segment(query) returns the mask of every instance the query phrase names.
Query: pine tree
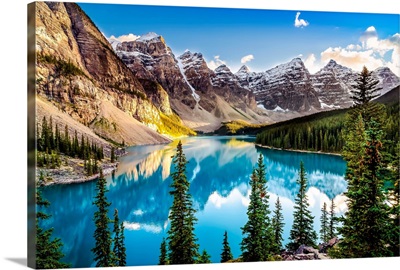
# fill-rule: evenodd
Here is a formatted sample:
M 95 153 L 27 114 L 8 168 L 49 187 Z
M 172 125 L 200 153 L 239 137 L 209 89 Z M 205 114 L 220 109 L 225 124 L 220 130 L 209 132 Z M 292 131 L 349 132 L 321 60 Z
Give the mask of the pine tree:
M 61 136 L 58 126 L 58 124 L 56 124 L 55 133 L 55 150 L 58 152 L 60 152 L 60 148 Z
M 73 142 L 72 147 L 71 155 L 74 156 L 78 156 L 79 152 L 79 145 L 77 131 L 75 130 Z
M 204 264 L 211 263 L 210 256 L 205 249 L 204 249 L 201 255 L 200 255 L 198 260 L 197 261 L 198 264 Z
M 284 225 L 285 225 L 283 221 L 282 206 L 278 197 L 276 202 L 275 205 L 274 215 L 272 219 L 272 225 L 274 236 L 274 247 L 275 245 L 274 253 L 278 255 L 282 247 L 283 238 L 282 233 L 283 235 L 283 229 Z
M 65 125 L 64 138 L 64 151 L 66 155 L 69 155 L 70 153 L 71 147 L 71 143 L 68 130 L 68 125 Z
M 337 256 L 342 257 L 356 258 L 365 257 L 387 256 L 391 254 L 388 248 L 390 244 L 390 219 L 388 213 L 389 209 L 385 203 L 386 197 L 382 190 L 384 180 L 382 154 L 383 124 L 385 120 L 385 111 L 382 105 L 370 101 L 377 96 L 377 81 L 373 78 L 365 67 L 360 76 L 352 97 L 356 106 L 347 115 L 348 119 L 345 123 L 344 135 L 345 143 L 342 155 L 347 162 L 346 180 L 348 181 L 348 187 L 346 193 L 348 210 L 341 219 L 343 225 L 337 229 L 343 238 L 339 245 Z
M 260 192 L 262 203 L 262 209 L 259 209 L 264 216 L 263 225 L 264 232 L 263 233 L 263 238 L 264 260 L 268 260 L 274 251 L 274 237 L 272 228 L 272 224 L 269 216 L 271 212 L 269 208 L 269 195 L 267 191 L 268 185 L 267 187 L 266 170 L 263 155 L 260 153 L 258 158 L 257 167 L 255 171 L 258 179 Z
M 221 263 L 227 262 L 233 259 L 233 257 L 229 244 L 228 240 L 228 236 L 227 231 L 225 231 L 223 241 L 223 247 L 221 255 Z
M 356 80 L 356 85 L 353 90 L 350 91 L 352 95 L 351 97 L 353 100 L 355 105 L 363 105 L 367 103 L 379 95 L 377 92 L 382 89 L 377 87 L 379 80 L 373 78 L 371 72 L 364 66 L 361 72 Z
M 297 182 L 300 186 L 299 191 L 296 197 L 295 202 L 294 220 L 290 234 L 289 240 L 291 240 L 287 245 L 288 249 L 293 250 L 297 250 L 298 247 L 303 244 L 307 246 L 315 246 L 316 237 L 317 239 L 316 233 L 313 229 L 313 221 L 314 217 L 311 215 L 311 211 L 308 209 L 309 205 L 308 200 L 306 193 L 307 187 L 307 180 L 303 162 L 301 162 L 300 165 L 299 177 Z
M 183 151 L 182 143 L 179 141 L 176 154 L 173 158 L 173 163 L 175 166 L 175 170 L 171 175 L 173 180 L 171 186 L 173 190 L 169 192 L 173 197 L 173 203 L 171 207 L 169 217 L 171 224 L 168 234 L 169 248 L 169 260 L 170 264 L 191 264 L 195 263 L 195 259 L 198 255 L 198 247 L 197 240 L 194 233 L 194 226 L 197 220 L 195 216 L 195 208 L 194 210 L 191 196 L 189 193 L 190 184 L 186 176 L 186 167 L 187 161 Z
M 361 172 L 350 174 L 354 178 L 346 178 L 348 181 L 348 190 L 346 193 L 348 200 L 348 210 L 342 220 L 344 225 L 339 228 L 339 233 L 344 237 L 339 246 L 339 256 L 353 258 L 390 256 L 392 254 L 388 247 L 390 240 L 390 218 L 388 215 L 389 209 L 386 203 L 386 197 L 383 191 L 384 178 L 382 174 L 382 161 L 381 154 L 382 144 L 381 140 L 383 135 L 378 123 L 373 118 L 365 125 L 369 127 L 364 131 L 363 141 L 359 142 L 363 150 L 363 154 L 358 162 L 363 169 Z
M 54 140 L 53 125 L 53 121 L 52 116 L 50 116 L 49 129 L 49 149 L 53 150 L 55 146 Z
M 248 220 L 244 227 L 241 228 L 243 236 L 241 244 L 242 258 L 244 262 L 262 261 L 264 257 L 263 252 L 263 230 L 262 226 L 264 217 L 259 210 L 262 209 L 262 205 L 261 196 L 258 187 L 258 180 L 255 173 L 254 169 L 251 178 L 250 183 L 251 187 L 250 202 L 247 211 Z
M 111 163 L 115 162 L 115 149 L 113 146 L 111 149 Z
M 113 244 L 114 242 L 113 249 L 113 266 L 125 266 L 126 264 L 126 250 L 124 242 L 124 230 L 123 223 L 119 222 L 118 210 L 116 208 L 114 211 L 114 227 L 113 231 L 114 235 Z
M 247 262 L 268 260 L 274 250 L 272 228 L 269 216 L 270 210 L 269 212 L 268 202 L 269 196 L 267 192 L 267 181 L 265 175 L 265 167 L 262 154 L 260 154 L 257 164 L 257 168 L 253 170 L 250 181 L 251 188 L 250 201 L 247 211 L 248 221 L 241 229 L 244 236 L 241 243 L 241 248 L 243 261 Z
M 166 265 L 168 264 L 167 255 L 167 247 L 165 238 L 163 237 L 160 248 L 160 252 L 159 261 L 158 265 Z
M 121 222 L 120 225 L 120 251 L 121 251 L 119 256 L 120 262 L 120 266 L 125 266 L 126 264 L 126 254 L 125 239 L 125 235 L 124 230 L 125 232 L 125 227 L 123 222 Z
M 331 200 L 331 205 L 329 215 L 329 224 L 327 236 L 328 240 L 332 239 L 332 238 L 336 237 L 336 229 L 337 219 L 335 216 L 335 211 L 334 213 L 335 207 L 335 206 L 333 198 Z
M 390 179 L 392 183 L 392 187 L 389 188 L 388 193 L 388 202 L 390 202 L 389 216 L 392 217 L 390 225 L 391 229 L 389 235 L 390 240 L 389 245 L 390 249 L 394 256 L 400 256 L 400 163 L 399 165 L 400 159 L 400 142 L 397 142 L 395 149 L 396 149 L 395 154 L 391 162 L 390 167 L 393 168 L 390 173 Z
M 60 238 L 56 238 L 52 239 L 53 228 L 46 230 L 42 229 L 39 224 L 41 220 L 45 220 L 51 217 L 47 214 L 39 210 L 50 205 L 48 201 L 43 199 L 40 191 L 37 189 L 36 196 L 37 213 L 36 220 L 36 269 L 48 269 L 63 268 L 67 268 L 71 265 L 59 261 L 64 257 L 64 255 L 61 250 L 63 244 Z
M 327 235 L 329 235 L 329 231 L 328 222 L 329 222 L 328 217 L 327 205 L 325 201 L 321 210 L 321 215 L 320 222 L 321 220 L 320 238 L 323 243 L 324 243 L 328 242 L 331 238 Z
M 94 214 L 94 220 L 96 228 L 94 234 L 95 243 L 95 247 L 90 250 L 94 253 L 94 261 L 96 261 L 96 267 L 107 267 L 112 266 L 112 259 L 111 244 L 112 242 L 111 237 L 111 233 L 109 227 L 109 223 L 111 223 L 111 220 L 108 216 L 108 207 L 112 204 L 107 201 L 106 194 L 107 190 L 106 186 L 106 182 L 101 169 L 99 178 L 96 183 L 96 187 L 97 193 L 94 204 L 97 208 L 97 210 Z

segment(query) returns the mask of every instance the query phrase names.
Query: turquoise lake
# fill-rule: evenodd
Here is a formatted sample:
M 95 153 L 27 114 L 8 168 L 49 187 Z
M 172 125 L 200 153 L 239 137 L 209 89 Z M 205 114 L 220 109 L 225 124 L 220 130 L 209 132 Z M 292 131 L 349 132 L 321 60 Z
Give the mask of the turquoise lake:
M 307 194 L 311 210 L 314 216 L 314 229 L 319 233 L 321 209 L 324 202 L 330 205 L 330 200 L 334 199 L 337 215 L 342 214 L 346 209 L 344 196 L 347 186 L 344 176 L 347 163 L 339 156 L 331 155 L 274 150 L 257 147 L 254 143 L 255 138 L 246 136 L 228 137 L 216 137 L 195 137 L 182 139 L 185 154 L 188 161 L 186 173 L 190 183 L 190 188 L 198 221 L 195 227 L 200 253 L 205 248 L 210 255 L 212 262 L 219 264 L 224 231 L 228 231 L 228 239 L 234 258 L 240 257 L 241 228 L 247 221 L 246 209 L 249 203 L 249 179 L 258 157 L 262 152 L 267 170 L 268 190 L 270 197 L 269 204 L 272 212 L 278 195 L 282 204 L 285 224 L 283 237 L 286 244 L 292 226 L 294 201 L 298 190 L 297 180 L 300 161 L 304 161 L 308 182 Z M 119 159 L 120 164 L 114 174 L 107 176 L 107 198 L 112 203 L 109 212 L 111 218 L 115 208 L 119 210 L 119 218 L 125 222 L 125 240 L 128 266 L 143 265 L 157 265 L 160 245 L 169 228 L 168 217 L 169 210 L 173 198 L 169 195 L 171 180 L 170 174 L 173 170 L 172 157 L 175 153 L 177 140 L 167 145 L 135 146 L 127 149 L 127 154 Z M 63 251 L 66 256 L 63 261 L 71 263 L 73 268 L 94 266 L 92 250 L 94 245 L 93 234 L 94 230 L 93 215 L 96 210 L 93 204 L 96 193 L 94 181 L 78 184 L 49 186 L 42 188 L 43 197 L 50 201 L 51 205 L 46 211 L 53 216 L 41 225 L 47 228 L 54 227 L 53 235 L 61 238 L 64 244 Z

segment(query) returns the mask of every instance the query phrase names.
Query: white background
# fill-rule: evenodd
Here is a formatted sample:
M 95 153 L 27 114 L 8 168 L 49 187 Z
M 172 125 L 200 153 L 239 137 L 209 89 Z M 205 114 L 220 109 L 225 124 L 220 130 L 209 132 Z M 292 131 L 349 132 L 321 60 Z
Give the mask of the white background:
M 0 125 L 1 142 L 0 151 L 1 163 L 0 212 L 0 269 L 26 269 L 27 247 L 27 202 L 26 198 L 27 190 L 27 93 L 26 67 L 27 53 L 26 46 L 27 42 L 26 33 L 27 4 L 31 1 L 8 0 L 2 1 L 1 16 L 1 37 L 0 41 L 1 47 L 0 70 L 1 70 L 0 99 L 1 120 Z M 227 0 L 189 0 L 183 1 L 173 0 L 152 0 L 148 1 L 139 0 L 114 1 L 118 3 L 165 5 L 179 5 L 221 7 L 279 9 L 305 11 L 334 11 L 400 14 L 400 5 L 392 0 L 381 0 L 377 1 L 365 0 L 337 0 L 333 1 L 309 0 L 249 0 L 236 2 Z M 383 258 L 379 259 L 363 259 L 296 262 L 275 262 L 244 264 L 235 264 L 194 265 L 189 269 L 240 269 L 251 267 L 272 267 L 276 269 L 310 268 L 317 269 L 358 269 L 365 267 L 374 269 L 392 267 L 400 265 L 400 258 Z M 141 270 L 160 269 L 162 268 L 155 266 L 153 267 L 129 267 L 129 269 Z M 186 269 L 189 267 L 168 266 L 161 269 Z M 87 0 L 83 2 L 96 2 L 109 3 L 113 1 Z

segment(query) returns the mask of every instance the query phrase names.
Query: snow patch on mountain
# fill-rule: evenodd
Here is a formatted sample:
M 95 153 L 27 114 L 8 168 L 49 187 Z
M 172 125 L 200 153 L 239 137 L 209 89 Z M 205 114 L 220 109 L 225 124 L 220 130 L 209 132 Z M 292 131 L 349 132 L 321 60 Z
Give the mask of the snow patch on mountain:
M 287 112 L 290 110 L 287 109 L 285 110 L 280 107 L 281 106 L 276 106 L 276 108 L 271 111 L 278 112 Z
M 196 92 L 192 85 L 191 85 L 187 79 L 186 75 L 185 74 L 184 65 L 179 57 L 178 56 L 177 63 L 177 64 L 182 75 L 184 80 L 190 88 L 192 92 L 192 95 L 196 102 L 197 104 L 200 100 L 200 97 Z
M 156 40 L 154 41 L 159 41 L 161 37 L 161 36 L 153 32 L 150 32 L 142 36 L 135 41 L 140 42 L 146 42 Z

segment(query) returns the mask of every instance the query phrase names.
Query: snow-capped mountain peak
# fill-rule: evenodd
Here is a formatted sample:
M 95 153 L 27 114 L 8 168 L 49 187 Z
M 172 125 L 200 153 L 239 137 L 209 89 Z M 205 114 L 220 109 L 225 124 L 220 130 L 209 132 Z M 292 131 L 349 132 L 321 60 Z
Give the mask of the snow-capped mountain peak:
M 117 39 L 112 37 L 106 39 L 108 40 L 108 41 L 111 45 L 114 51 L 116 51 L 117 47 L 117 46 L 122 42 Z
M 232 73 L 230 69 L 224 64 L 223 64 L 219 66 L 215 69 L 215 73 L 217 74 L 224 73 Z
M 161 40 L 162 42 L 163 40 L 162 36 L 159 35 L 154 32 L 150 32 L 142 36 L 135 41 L 140 42 L 148 42 L 155 41 L 157 42 Z
M 241 67 L 236 74 L 241 74 L 246 73 L 246 74 L 250 72 L 250 68 L 248 66 L 244 65 L 242 66 Z
M 400 79 L 387 67 L 380 67 L 372 71 L 372 76 L 376 78 L 379 82 L 376 86 L 381 88 L 380 93 L 381 96 L 397 86 L 400 85 Z

